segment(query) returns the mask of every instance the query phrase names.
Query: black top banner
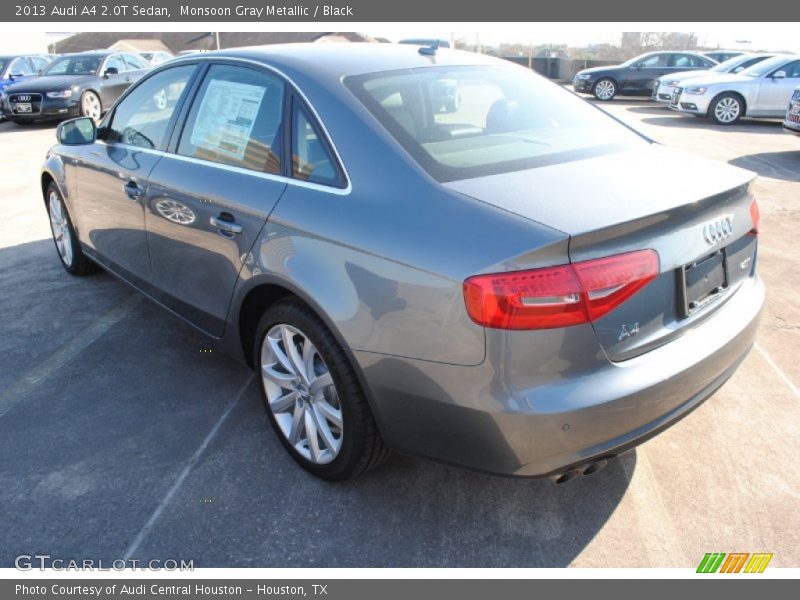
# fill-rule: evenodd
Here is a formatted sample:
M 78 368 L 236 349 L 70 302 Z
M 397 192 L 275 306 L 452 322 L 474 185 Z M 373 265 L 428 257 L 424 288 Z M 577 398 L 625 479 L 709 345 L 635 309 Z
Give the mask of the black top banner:
M 551 0 L 492 0 L 485 2 L 470 0 L 404 0 L 400 1 L 352 0 L 328 3 L 304 0 L 288 3 L 273 3 L 263 0 L 144 0 L 140 2 L 116 3 L 88 0 L 37 0 L 30 2 L 15 2 L 0 4 L 0 20 L 4 22 L 332 22 L 656 22 L 790 22 L 800 20 L 800 2 L 788 0 L 760 0 L 755 7 L 752 2 L 734 4 L 726 1 L 723 10 L 716 0 L 670 0 L 666 2 L 643 2 L 639 0 L 574 0 L 570 2 L 558 2 Z

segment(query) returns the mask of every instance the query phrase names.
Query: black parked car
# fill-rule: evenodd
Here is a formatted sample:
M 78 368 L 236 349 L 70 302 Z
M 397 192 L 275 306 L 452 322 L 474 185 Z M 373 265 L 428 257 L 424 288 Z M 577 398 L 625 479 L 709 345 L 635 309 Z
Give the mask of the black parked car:
M 108 51 L 94 51 L 82 53 L 65 55 L 54 60 L 41 73 L 39 77 L 9 86 L 4 93 L 2 112 L 7 119 L 22 124 L 38 120 L 48 120 L 79 116 L 88 116 L 98 121 L 102 115 L 132 83 L 136 81 L 150 69 L 150 65 L 141 57 L 134 54 Z
M 633 58 L 619 65 L 585 69 L 576 74 L 573 85 L 576 92 L 592 94 L 599 100 L 607 101 L 613 99 L 617 94 L 630 95 L 650 95 L 655 81 L 661 76 L 673 72 L 712 68 L 717 63 L 711 59 L 696 52 L 651 52 Z

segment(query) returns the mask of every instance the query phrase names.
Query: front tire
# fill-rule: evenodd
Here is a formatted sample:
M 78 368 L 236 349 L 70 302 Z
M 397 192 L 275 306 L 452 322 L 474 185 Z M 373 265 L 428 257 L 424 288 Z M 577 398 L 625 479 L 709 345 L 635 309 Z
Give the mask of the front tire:
M 617 94 L 617 86 L 615 81 L 609 78 L 602 78 L 593 85 L 592 92 L 596 99 L 603 101 L 611 101 Z
M 388 455 L 388 449 L 381 438 L 363 391 L 344 351 L 319 317 L 307 306 L 296 300 L 287 300 L 276 304 L 265 312 L 257 326 L 253 360 L 260 376 L 262 399 L 269 419 L 280 441 L 295 461 L 312 474 L 327 480 L 338 481 L 354 478 L 381 464 Z
M 732 125 L 739 121 L 745 111 L 743 100 L 737 94 L 729 93 L 724 93 L 714 99 L 709 108 L 709 118 L 715 123 L 719 125 Z
M 87 258 L 81 249 L 65 203 L 55 183 L 51 182 L 47 190 L 47 208 L 54 242 L 62 265 L 67 272 L 76 276 L 82 276 L 90 274 L 97 270 L 96 265 Z
M 81 116 L 92 118 L 95 122 L 99 122 L 103 114 L 102 104 L 99 97 L 93 91 L 86 91 L 81 96 L 80 106 Z

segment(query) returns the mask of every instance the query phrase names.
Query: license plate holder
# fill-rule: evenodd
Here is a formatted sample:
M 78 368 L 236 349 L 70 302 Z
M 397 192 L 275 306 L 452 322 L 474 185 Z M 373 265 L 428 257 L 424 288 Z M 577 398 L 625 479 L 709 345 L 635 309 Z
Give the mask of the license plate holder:
M 728 286 L 728 278 L 725 251 L 722 249 L 694 263 L 686 265 L 680 270 L 682 285 L 684 316 L 687 316 L 700 309 L 721 296 Z
M 21 113 L 32 113 L 32 103 L 16 103 L 14 107 L 16 112 Z

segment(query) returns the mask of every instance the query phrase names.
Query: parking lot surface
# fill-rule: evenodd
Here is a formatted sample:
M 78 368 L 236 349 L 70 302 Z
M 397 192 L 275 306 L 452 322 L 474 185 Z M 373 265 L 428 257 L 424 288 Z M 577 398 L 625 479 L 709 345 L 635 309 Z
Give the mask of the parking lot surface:
M 695 567 L 706 552 L 774 552 L 771 567 L 800 566 L 800 461 L 800 250 L 800 138 L 783 134 L 779 123 L 746 121 L 727 129 L 675 114 L 648 101 L 617 99 L 602 108 L 661 143 L 757 171 L 756 191 L 762 215 L 759 266 L 769 296 L 756 347 L 730 381 L 689 417 L 594 475 L 557 486 L 549 481 L 491 477 L 401 455 L 359 480 L 336 485 L 317 480 L 295 465 L 269 428 L 251 372 L 212 350 L 194 330 L 105 273 L 77 280 L 64 272 L 54 249 L 38 182 L 40 164 L 54 139 L 53 126 L 0 125 L 0 355 L 0 504 L 6 517 L 0 520 L 0 566 L 13 566 L 16 555 L 42 553 L 67 559 L 171 558 L 193 560 L 196 567 L 251 566 L 383 566 L 465 567 L 470 566 Z M 667 187 L 682 174 L 666 172 L 652 185 Z

